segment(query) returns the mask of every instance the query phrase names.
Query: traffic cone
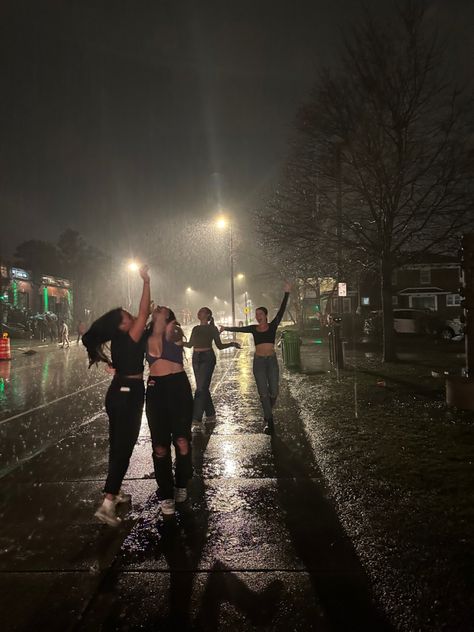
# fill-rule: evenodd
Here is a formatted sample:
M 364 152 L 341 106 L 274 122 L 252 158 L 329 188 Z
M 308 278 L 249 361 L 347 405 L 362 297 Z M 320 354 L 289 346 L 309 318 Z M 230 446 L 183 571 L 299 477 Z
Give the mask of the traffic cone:
M 2 338 L 0 338 L 0 361 L 3 360 L 11 360 L 11 353 L 10 340 L 8 336 L 8 334 L 4 334 Z

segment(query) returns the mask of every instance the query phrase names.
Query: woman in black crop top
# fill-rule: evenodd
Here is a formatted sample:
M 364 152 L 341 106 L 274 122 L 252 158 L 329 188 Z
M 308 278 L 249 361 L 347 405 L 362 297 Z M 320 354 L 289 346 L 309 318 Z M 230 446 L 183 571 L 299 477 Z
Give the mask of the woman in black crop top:
M 146 338 L 144 329 L 150 312 L 150 282 L 147 266 L 140 268 L 140 275 L 143 280 L 143 287 L 138 316 L 134 317 L 127 311 L 121 308 L 112 310 L 96 320 L 82 338 L 89 357 L 89 366 L 103 362 L 114 376 L 106 396 L 105 405 L 109 420 L 109 463 L 108 474 L 104 489 L 105 496 L 102 504 L 94 515 L 101 521 L 114 527 L 120 523 L 120 519 L 116 514 L 116 505 L 130 501 L 130 495 L 121 493 L 121 485 L 127 471 L 130 459 L 139 434 L 144 401 L 144 390 L 143 375 Z M 110 356 L 107 350 L 110 344 Z
M 202 430 L 202 420 L 205 412 L 207 421 L 214 420 L 216 413 L 210 391 L 210 386 L 216 363 L 216 358 L 213 348 L 213 342 L 219 350 L 226 349 L 233 347 L 239 349 L 241 344 L 235 342 L 223 343 L 218 330 L 214 322 L 213 314 L 209 307 L 201 307 L 197 314 L 200 324 L 194 327 L 188 342 L 184 342 L 184 347 L 193 348 L 192 362 L 196 385 L 193 410 L 193 430 Z
M 284 288 L 285 294 L 278 312 L 272 321 L 268 323 L 268 310 L 264 307 L 257 308 L 255 314 L 257 324 L 243 327 L 221 327 L 221 331 L 248 333 L 253 335 L 255 346 L 255 352 L 253 364 L 253 371 L 258 391 L 263 406 L 264 419 L 266 423 L 264 431 L 267 434 L 273 434 L 274 430 L 273 409 L 277 399 L 279 387 L 279 368 L 274 346 L 277 330 L 286 309 L 291 287 L 287 282 Z

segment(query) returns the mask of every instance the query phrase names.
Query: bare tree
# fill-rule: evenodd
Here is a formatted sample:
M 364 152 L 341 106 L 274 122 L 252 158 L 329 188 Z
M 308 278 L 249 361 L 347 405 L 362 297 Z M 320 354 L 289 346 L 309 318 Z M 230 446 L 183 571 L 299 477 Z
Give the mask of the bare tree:
M 458 235 L 473 222 L 472 153 L 468 140 L 471 132 L 468 98 L 444 75 L 443 68 L 445 53 L 436 36 L 427 28 L 423 3 L 408 2 L 388 21 L 375 20 L 369 13 L 344 41 L 337 71 L 324 71 L 316 83 L 309 103 L 301 109 L 298 118 L 297 151 L 293 152 L 284 183 L 266 209 L 267 244 L 291 241 L 327 259 L 325 267 L 333 269 L 339 278 L 357 265 L 375 268 L 379 274 L 384 318 L 384 361 L 396 359 L 393 329 L 392 291 L 391 279 L 393 268 L 431 253 L 451 252 Z

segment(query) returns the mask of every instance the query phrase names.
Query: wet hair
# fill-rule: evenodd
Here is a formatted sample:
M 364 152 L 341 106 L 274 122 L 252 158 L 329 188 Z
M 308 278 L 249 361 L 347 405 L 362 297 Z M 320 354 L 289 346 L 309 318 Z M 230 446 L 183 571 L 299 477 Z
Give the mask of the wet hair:
M 208 314 L 208 319 L 207 317 L 208 324 L 213 325 L 215 324 L 213 315 L 212 310 L 208 307 L 205 306 L 199 309 L 201 310 L 198 311 L 205 310 Z
M 89 361 L 89 368 L 93 365 L 103 362 L 111 366 L 111 360 L 106 351 L 106 344 L 111 341 L 114 336 L 118 334 L 123 315 L 123 309 L 119 307 L 108 312 L 93 322 L 89 329 L 82 337 L 82 341 L 87 350 Z
M 259 310 L 264 312 L 265 315 L 268 316 L 268 309 L 266 307 L 262 306 L 261 307 L 257 307 L 256 310 L 257 311 Z

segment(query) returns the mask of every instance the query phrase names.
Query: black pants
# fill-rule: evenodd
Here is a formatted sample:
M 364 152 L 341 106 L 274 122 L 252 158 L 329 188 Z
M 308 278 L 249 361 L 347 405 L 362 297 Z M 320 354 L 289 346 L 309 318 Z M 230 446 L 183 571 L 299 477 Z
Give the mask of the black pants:
M 198 352 L 194 351 L 192 359 L 193 369 L 196 382 L 196 389 L 194 397 L 194 402 L 193 419 L 201 422 L 205 411 L 207 417 L 215 416 L 215 410 L 210 391 L 210 386 L 216 363 L 216 358 L 213 350 Z
M 149 376 L 146 397 L 146 412 L 152 440 L 155 476 L 159 489 L 161 499 L 173 499 L 173 486 L 184 488 L 192 476 L 191 431 L 193 400 L 190 384 L 185 372 L 159 377 Z M 175 447 L 176 456 L 175 479 L 173 482 L 173 476 L 171 454 L 171 445 L 172 441 Z M 188 443 L 186 454 L 182 454 L 177 443 L 178 439 L 186 439 Z M 157 456 L 155 447 L 165 448 L 166 452 L 163 456 Z
M 131 455 L 139 435 L 144 401 L 144 384 L 142 379 L 130 379 L 114 377 L 107 393 L 105 403 L 109 421 L 109 463 L 108 474 L 104 489 L 104 493 L 116 494 L 118 493 L 128 468 Z

